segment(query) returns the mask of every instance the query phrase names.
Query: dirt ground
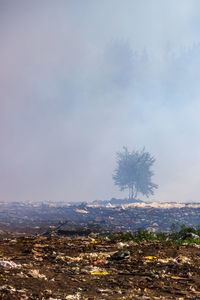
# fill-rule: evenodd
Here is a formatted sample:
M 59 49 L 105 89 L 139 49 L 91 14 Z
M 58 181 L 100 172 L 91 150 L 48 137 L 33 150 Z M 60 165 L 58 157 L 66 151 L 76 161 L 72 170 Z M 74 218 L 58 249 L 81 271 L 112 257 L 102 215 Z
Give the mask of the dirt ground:
M 198 254 L 198 245 L 167 246 L 157 242 L 143 242 L 141 243 L 116 241 L 114 242 L 106 238 L 101 239 L 95 236 L 85 237 L 63 237 L 56 236 L 52 237 L 23 237 L 4 239 L 0 239 L 0 299 L 96 299 L 94 300 L 112 299 L 200 299 L 200 257 Z

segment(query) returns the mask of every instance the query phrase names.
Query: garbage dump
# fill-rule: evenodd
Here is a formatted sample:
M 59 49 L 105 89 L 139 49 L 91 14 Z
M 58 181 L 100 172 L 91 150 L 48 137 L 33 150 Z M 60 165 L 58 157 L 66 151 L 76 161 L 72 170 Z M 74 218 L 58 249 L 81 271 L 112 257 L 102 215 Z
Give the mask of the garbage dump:
M 180 245 L 163 243 L 158 241 L 122 241 L 120 236 L 114 236 L 91 235 L 87 236 L 64 236 L 56 235 L 20 237 L 16 238 L 5 238 L 0 241 L 0 299 L 80 299 L 96 300 L 105 299 L 200 299 L 199 271 L 200 259 L 198 248 L 193 244 L 184 244 Z

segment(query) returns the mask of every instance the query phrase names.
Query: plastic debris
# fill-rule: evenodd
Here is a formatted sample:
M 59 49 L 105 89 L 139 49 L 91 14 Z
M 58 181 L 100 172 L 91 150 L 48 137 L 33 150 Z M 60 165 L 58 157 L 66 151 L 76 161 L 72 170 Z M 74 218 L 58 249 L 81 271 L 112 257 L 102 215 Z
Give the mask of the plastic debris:
M 176 276 L 170 276 L 170 278 L 178 280 L 187 280 L 187 278 Z
M 91 272 L 91 275 L 108 275 L 108 272 Z
M 1 262 L 0 260 L 0 265 L 4 267 L 11 268 L 17 268 L 22 266 L 19 264 L 17 264 L 11 261 L 2 260 Z
M 110 274 L 106 271 L 102 272 L 91 272 L 91 275 L 106 275 Z
M 130 258 L 130 252 L 128 251 L 119 251 L 115 253 L 114 253 L 111 258 L 117 260 L 121 260 Z
M 116 244 L 117 248 L 121 249 L 125 247 L 129 247 L 129 244 L 127 243 L 119 242 L 118 244 L 117 242 L 117 246 Z
M 158 258 L 155 256 L 146 256 L 142 258 L 144 259 L 142 260 L 153 260 Z
M 200 238 L 199 235 L 192 233 L 190 233 L 189 236 L 190 237 L 194 239 L 199 239 Z

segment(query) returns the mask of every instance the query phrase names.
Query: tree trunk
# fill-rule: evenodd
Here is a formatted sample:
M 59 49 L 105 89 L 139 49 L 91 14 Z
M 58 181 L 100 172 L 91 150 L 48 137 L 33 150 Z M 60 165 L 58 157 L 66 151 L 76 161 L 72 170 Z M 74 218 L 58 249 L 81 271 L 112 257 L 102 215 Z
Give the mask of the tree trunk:
M 134 186 L 129 186 L 129 198 L 127 199 L 131 200 L 135 199 L 137 196 L 137 190 L 134 190 Z
M 133 185 L 131 188 L 131 199 L 133 199 Z
M 129 196 L 128 198 L 130 201 L 131 197 L 131 188 L 129 186 Z

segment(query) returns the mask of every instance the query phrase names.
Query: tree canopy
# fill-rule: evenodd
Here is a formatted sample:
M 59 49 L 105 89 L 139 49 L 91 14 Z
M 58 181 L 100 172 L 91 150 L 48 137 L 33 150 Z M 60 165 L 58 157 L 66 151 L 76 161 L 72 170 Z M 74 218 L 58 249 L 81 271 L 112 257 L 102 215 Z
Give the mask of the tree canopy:
M 153 195 L 155 189 L 159 188 L 157 184 L 152 183 L 151 178 L 154 174 L 151 170 L 151 168 L 155 161 L 154 157 L 151 156 L 149 152 L 145 152 L 145 149 L 139 151 L 135 151 L 129 152 L 127 148 L 123 146 L 123 152 L 117 152 L 117 166 L 114 172 L 113 177 L 114 183 L 119 187 L 121 191 L 128 189 L 129 193 L 129 199 L 137 198 L 138 192 L 146 196 Z

